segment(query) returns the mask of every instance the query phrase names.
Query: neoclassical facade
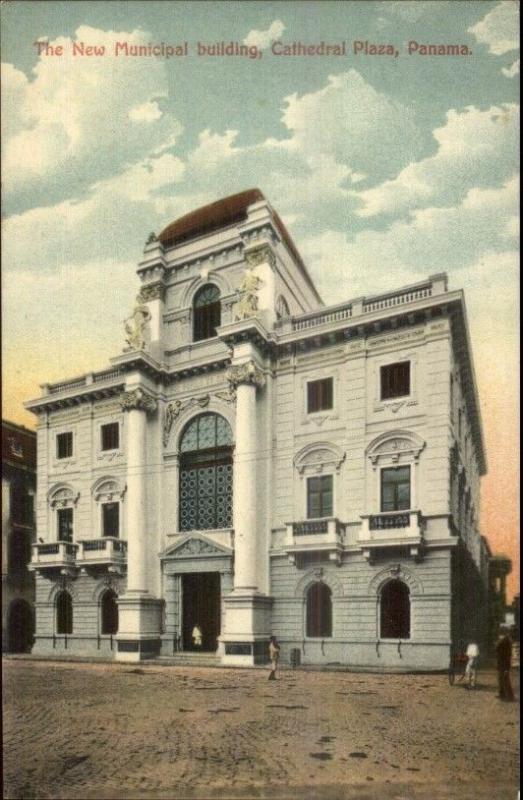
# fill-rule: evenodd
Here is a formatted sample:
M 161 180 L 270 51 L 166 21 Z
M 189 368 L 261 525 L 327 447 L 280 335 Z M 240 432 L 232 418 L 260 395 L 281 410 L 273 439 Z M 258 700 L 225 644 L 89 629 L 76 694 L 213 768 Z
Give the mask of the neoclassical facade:
M 42 396 L 26 404 L 38 417 L 38 544 L 34 544 L 31 568 L 36 574 L 36 651 L 111 655 L 125 661 L 196 651 L 214 655 L 217 662 L 250 666 L 266 660 L 269 635 L 280 639 L 283 660 L 300 659 L 303 664 L 338 664 L 376 669 L 442 669 L 448 664 L 450 648 L 466 637 L 483 637 L 485 591 L 484 548 L 479 530 L 479 481 L 487 465 L 462 291 L 449 291 L 444 273 L 385 294 L 324 306 L 297 250 L 276 212 L 259 190 L 249 190 L 191 212 L 148 239 L 138 270 L 140 289 L 132 315 L 125 321 L 125 347 L 106 370 L 44 387 Z

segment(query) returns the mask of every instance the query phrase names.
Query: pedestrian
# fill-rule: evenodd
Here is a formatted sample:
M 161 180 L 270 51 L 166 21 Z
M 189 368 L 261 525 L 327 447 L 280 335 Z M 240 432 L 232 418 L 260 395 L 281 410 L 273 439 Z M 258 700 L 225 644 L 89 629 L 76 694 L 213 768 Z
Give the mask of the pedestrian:
M 271 666 L 271 671 L 269 675 L 269 680 L 276 680 L 276 671 L 279 659 L 280 651 L 280 647 L 275 636 L 271 636 L 269 644 L 269 655 Z
M 200 648 L 202 644 L 202 633 L 200 628 L 197 623 L 193 628 L 192 635 L 193 643 L 196 648 Z
M 510 674 L 512 655 L 512 642 L 507 632 L 501 631 L 496 646 L 497 665 L 498 677 L 498 684 L 499 690 L 498 697 L 503 700 L 514 701 L 514 696 L 511 684 Z
M 476 688 L 476 680 L 477 666 L 479 658 L 479 646 L 474 642 L 470 642 L 466 650 L 467 662 L 465 670 L 465 676 L 467 679 L 467 688 Z

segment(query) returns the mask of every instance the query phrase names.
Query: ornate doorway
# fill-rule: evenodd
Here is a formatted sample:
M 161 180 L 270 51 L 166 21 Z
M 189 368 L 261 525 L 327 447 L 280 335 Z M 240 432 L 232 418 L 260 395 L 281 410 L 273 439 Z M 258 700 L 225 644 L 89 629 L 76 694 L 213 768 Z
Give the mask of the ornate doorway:
M 221 607 L 220 572 L 203 572 L 201 573 L 189 573 L 182 575 L 182 643 L 184 651 L 216 652 L 221 625 Z M 202 642 L 201 647 L 194 644 L 192 635 L 195 625 L 200 628 L 202 635 Z

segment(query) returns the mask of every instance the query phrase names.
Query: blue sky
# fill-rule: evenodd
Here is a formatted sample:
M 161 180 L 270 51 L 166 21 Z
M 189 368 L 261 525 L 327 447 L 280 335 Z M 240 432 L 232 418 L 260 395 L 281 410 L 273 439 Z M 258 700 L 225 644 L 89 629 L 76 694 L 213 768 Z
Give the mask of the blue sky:
M 102 367 L 123 347 L 123 325 L 137 290 L 136 267 L 149 231 L 159 231 L 174 218 L 221 196 L 258 185 L 286 222 L 327 304 L 399 286 L 445 269 L 452 288 L 465 288 L 484 416 L 503 421 L 510 419 L 516 398 L 514 375 L 517 358 L 517 233 L 519 93 L 518 3 L 510 2 L 65 2 L 17 2 L 2 5 L 3 109 L 3 284 L 4 414 L 29 425 L 33 418 L 22 410 L 22 401 L 39 393 L 38 384 Z M 189 41 L 188 58 L 72 58 L 72 41 L 111 45 L 123 39 L 135 43 Z M 273 41 L 348 42 L 347 57 L 275 57 L 269 47 Z M 196 42 L 256 42 L 262 49 L 262 58 L 201 58 L 194 54 Z M 459 57 L 407 55 L 406 43 L 411 40 L 431 44 L 467 44 L 472 55 Z M 396 45 L 399 58 L 352 55 L 351 44 L 355 39 Z M 37 56 L 34 41 L 64 45 L 63 57 Z M 502 464 L 503 445 L 487 432 Z

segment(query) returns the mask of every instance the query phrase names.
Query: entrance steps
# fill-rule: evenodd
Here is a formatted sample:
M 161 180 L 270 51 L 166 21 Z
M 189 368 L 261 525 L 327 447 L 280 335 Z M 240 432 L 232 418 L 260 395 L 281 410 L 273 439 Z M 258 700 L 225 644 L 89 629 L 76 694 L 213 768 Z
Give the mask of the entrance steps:
M 159 663 L 177 666 L 207 667 L 221 666 L 220 658 L 214 653 L 204 653 L 187 651 L 185 652 L 178 652 L 169 656 L 160 656 L 153 660 Z

